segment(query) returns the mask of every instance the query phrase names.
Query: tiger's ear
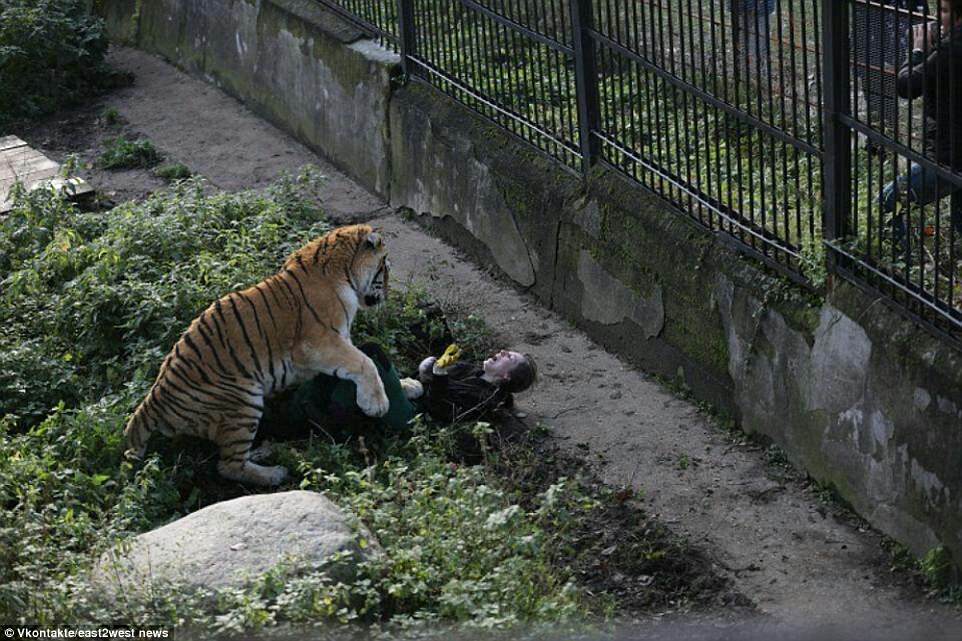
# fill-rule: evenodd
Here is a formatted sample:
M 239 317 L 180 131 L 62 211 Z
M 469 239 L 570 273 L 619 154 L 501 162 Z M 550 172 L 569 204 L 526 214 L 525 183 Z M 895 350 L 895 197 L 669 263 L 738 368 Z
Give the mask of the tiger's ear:
M 368 247 L 375 250 L 380 249 L 383 243 L 382 239 L 380 235 L 376 230 L 368 235 L 365 241 Z

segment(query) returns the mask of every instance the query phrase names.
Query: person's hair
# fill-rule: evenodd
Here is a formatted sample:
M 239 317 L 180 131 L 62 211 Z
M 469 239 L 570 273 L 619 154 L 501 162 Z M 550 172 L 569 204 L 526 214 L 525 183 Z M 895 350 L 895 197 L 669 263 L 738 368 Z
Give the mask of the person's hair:
M 533 385 L 537 378 L 537 366 L 533 358 L 530 354 L 523 354 L 524 360 L 513 368 L 509 377 L 505 382 L 501 384 L 501 387 L 510 393 L 518 393 L 527 389 Z

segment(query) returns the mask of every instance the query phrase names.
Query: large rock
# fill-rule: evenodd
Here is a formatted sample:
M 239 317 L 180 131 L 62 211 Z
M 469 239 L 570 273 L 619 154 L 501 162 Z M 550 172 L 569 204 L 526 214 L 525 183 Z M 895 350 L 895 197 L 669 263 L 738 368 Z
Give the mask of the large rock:
M 381 553 L 378 544 L 368 532 L 352 525 L 352 520 L 322 495 L 304 490 L 280 493 L 255 495 L 217 503 L 160 528 L 138 536 L 103 555 L 93 572 L 99 582 L 120 591 L 135 589 L 153 582 L 171 583 L 186 587 L 214 589 L 243 586 L 267 571 L 282 565 L 298 573 L 306 573 L 323 567 L 341 577 L 349 574 L 357 562 Z M 332 555 L 346 553 L 336 564 L 325 563 Z

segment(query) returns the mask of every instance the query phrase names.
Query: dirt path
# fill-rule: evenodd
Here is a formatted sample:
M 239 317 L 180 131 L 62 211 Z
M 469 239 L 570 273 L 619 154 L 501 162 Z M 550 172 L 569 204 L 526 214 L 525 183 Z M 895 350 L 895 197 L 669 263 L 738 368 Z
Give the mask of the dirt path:
M 780 620 L 808 624 L 857 620 L 891 629 L 955 615 L 952 610 L 925 599 L 905 576 L 889 573 L 879 536 L 838 510 L 820 503 L 806 485 L 766 459 L 765 449 L 736 442 L 695 407 L 629 367 L 527 297 L 493 279 L 415 225 L 390 215 L 380 202 L 288 136 L 260 120 L 233 99 L 145 54 L 123 49 L 112 56 L 115 63 L 137 73 L 136 85 L 111 95 L 93 109 L 116 108 L 124 120 L 123 130 L 149 136 L 166 153 L 225 190 L 265 185 L 281 172 L 309 163 L 319 164 L 330 177 L 324 197 L 331 215 L 340 220 L 372 218 L 388 232 L 396 272 L 401 281 L 415 279 L 436 295 L 475 311 L 501 334 L 507 344 L 535 355 L 543 376 L 536 389 L 519 399 L 532 422 L 540 421 L 567 447 L 594 461 L 601 476 L 611 484 L 635 487 L 646 509 L 708 551 L 740 591 L 756 601 L 760 609 Z M 89 160 L 114 129 L 101 123 L 87 127 L 89 133 L 70 137 L 68 128 L 49 123 L 30 139 L 56 157 L 75 150 Z M 86 176 L 94 185 L 123 197 L 137 197 L 164 184 L 146 172 L 103 173 L 92 169 Z M 941 631 L 962 631 L 954 617 Z
M 136 75 L 133 86 L 115 92 L 93 105 L 43 121 L 20 136 L 61 162 L 70 153 L 76 153 L 87 167 L 80 174 L 116 202 L 141 197 L 167 184 L 148 170 L 103 171 L 96 167 L 96 160 L 106 140 L 122 135 L 128 138 L 147 137 L 165 156 L 165 162 L 180 162 L 218 188 L 232 190 L 265 187 L 285 172 L 294 173 L 305 164 L 314 164 L 329 178 L 321 196 L 330 214 L 344 220 L 365 218 L 388 211 L 385 204 L 298 142 L 259 118 L 215 87 L 185 75 L 158 58 L 130 49 L 112 51 L 111 63 Z M 120 114 L 120 123 L 109 125 L 103 116 L 111 108 Z

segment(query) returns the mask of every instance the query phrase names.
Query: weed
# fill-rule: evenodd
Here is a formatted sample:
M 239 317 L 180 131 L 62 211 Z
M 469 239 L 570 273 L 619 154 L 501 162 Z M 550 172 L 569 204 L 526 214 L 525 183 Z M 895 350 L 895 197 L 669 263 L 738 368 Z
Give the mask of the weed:
M 111 126 L 118 124 L 120 121 L 120 116 L 119 112 L 116 108 L 112 107 L 107 107 L 103 112 L 101 116 L 102 120 L 106 125 Z
M 929 585 L 938 590 L 943 591 L 951 586 L 954 573 L 954 568 L 951 554 L 945 547 L 940 545 L 928 551 L 918 562 L 919 569 Z
M 192 177 L 192 173 L 188 167 L 181 163 L 169 163 L 157 167 L 154 171 L 155 175 L 167 181 L 182 180 Z
M 938 546 L 930 550 L 919 560 L 905 545 L 883 536 L 880 547 L 888 554 L 891 571 L 912 574 L 919 586 L 928 590 L 932 596 L 936 597 L 942 602 L 962 607 L 962 586 L 959 582 L 959 576 L 950 552 L 943 546 Z
M 104 150 L 99 157 L 97 163 L 102 169 L 117 169 L 150 168 L 161 162 L 162 156 L 153 143 L 146 139 L 128 140 L 123 135 L 106 141 Z

